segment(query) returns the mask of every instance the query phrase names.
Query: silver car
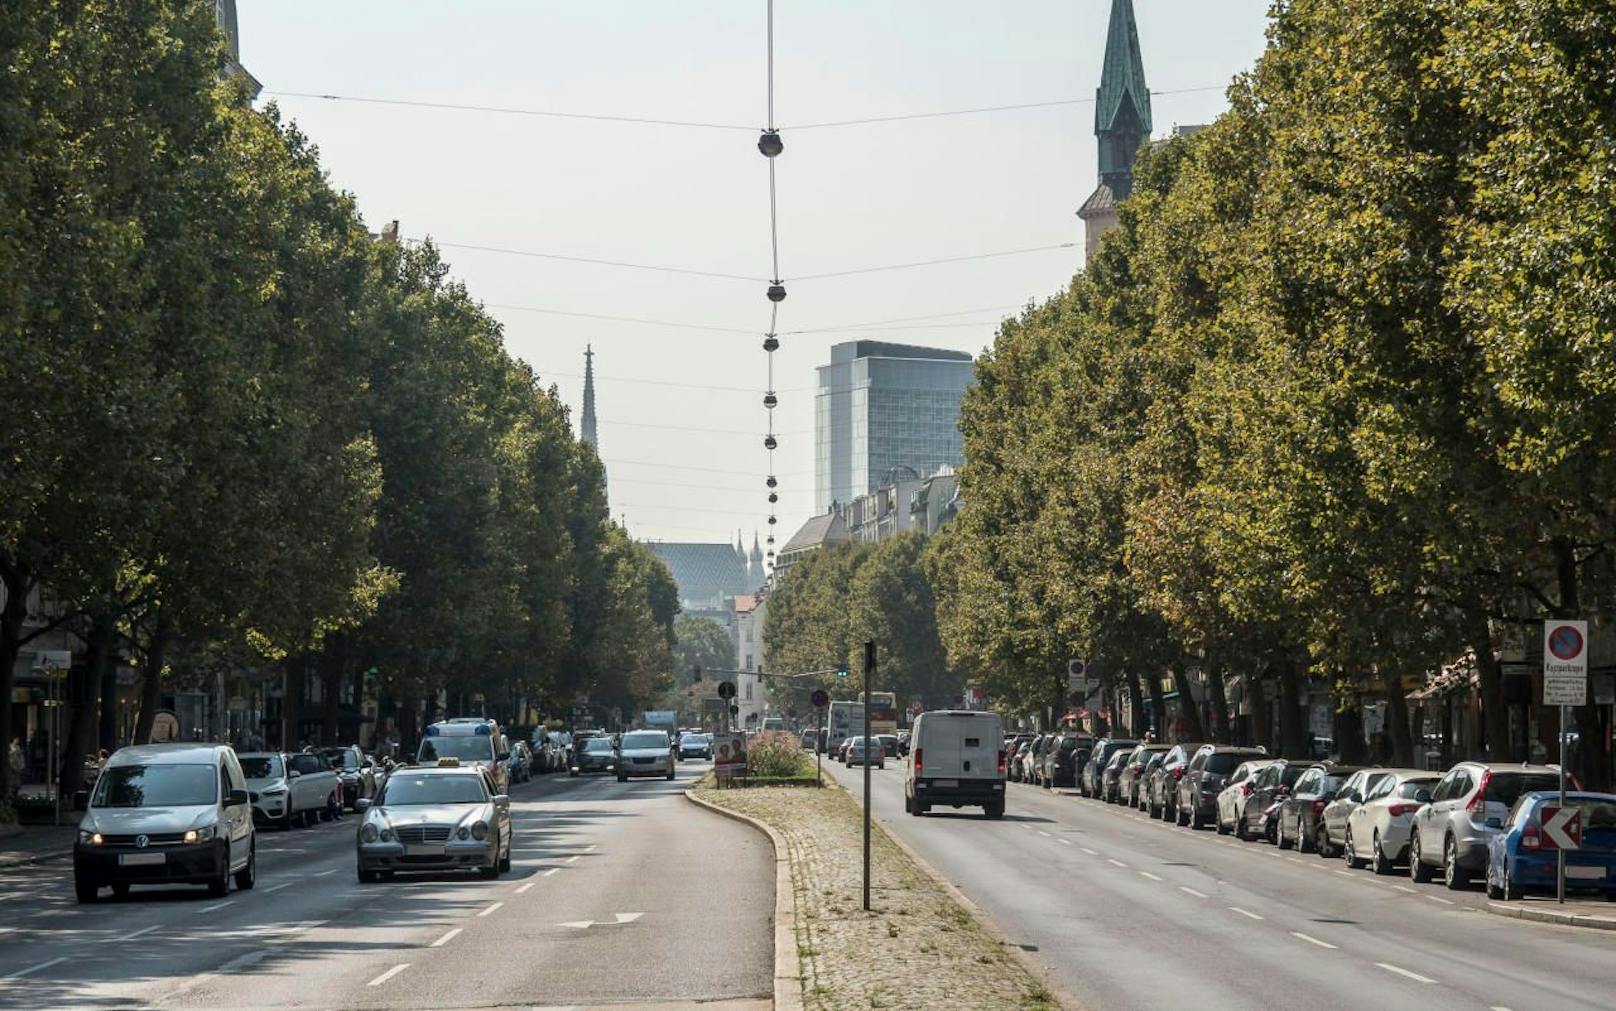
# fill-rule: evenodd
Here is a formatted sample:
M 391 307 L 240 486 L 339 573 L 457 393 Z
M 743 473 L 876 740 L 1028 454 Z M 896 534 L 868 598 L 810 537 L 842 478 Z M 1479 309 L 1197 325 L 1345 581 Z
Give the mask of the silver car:
M 1448 888 L 1457 890 L 1468 885 L 1472 874 L 1486 870 L 1490 837 L 1501 831 L 1510 809 L 1523 792 L 1559 789 L 1558 767 L 1543 765 L 1462 762 L 1451 768 L 1434 789 L 1431 800 L 1414 815 L 1411 840 L 1410 867 L 1414 882 L 1429 882 L 1439 867 Z
M 473 765 L 461 766 L 455 758 L 446 758 L 436 766 L 395 770 L 374 803 L 362 799 L 358 804 L 363 817 L 356 835 L 358 881 L 366 884 L 401 871 L 429 871 L 476 869 L 484 878 L 494 878 L 511 867 L 512 829 L 508 796 L 492 793 L 487 772 Z
M 676 760 L 674 756 L 674 749 L 667 732 L 660 730 L 640 730 L 627 732 L 622 735 L 616 750 L 616 773 L 619 782 L 626 782 L 630 777 L 662 776 L 669 780 L 675 779 Z
M 1439 778 L 1435 773 L 1412 769 L 1382 770 L 1363 795 L 1363 800 L 1348 814 L 1343 843 L 1343 856 L 1348 867 L 1357 868 L 1367 859 L 1377 874 L 1388 874 L 1406 858 L 1414 815 L 1430 798 Z
M 1315 850 L 1322 857 L 1340 855 L 1349 816 L 1375 789 L 1380 780 L 1395 771 L 1377 767 L 1356 770 L 1344 783 L 1336 795 L 1326 806 L 1318 822 Z

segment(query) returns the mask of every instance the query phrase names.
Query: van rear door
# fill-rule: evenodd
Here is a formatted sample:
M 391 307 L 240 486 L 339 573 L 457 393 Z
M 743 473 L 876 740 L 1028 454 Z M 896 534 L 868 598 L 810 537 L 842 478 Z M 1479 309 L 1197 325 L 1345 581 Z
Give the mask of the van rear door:
M 924 776 L 928 778 L 998 778 L 998 756 L 1002 746 L 1002 720 L 994 713 L 965 713 L 935 712 L 922 715 L 922 734 L 915 746 L 923 749 Z

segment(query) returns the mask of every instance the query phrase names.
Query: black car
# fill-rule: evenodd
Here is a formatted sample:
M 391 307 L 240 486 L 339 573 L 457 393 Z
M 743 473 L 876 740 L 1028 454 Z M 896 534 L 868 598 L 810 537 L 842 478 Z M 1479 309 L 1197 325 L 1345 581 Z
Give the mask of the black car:
M 1096 742 L 1088 761 L 1082 768 L 1077 790 L 1084 796 L 1098 798 L 1102 795 L 1102 773 L 1113 757 L 1120 750 L 1127 749 L 1131 751 L 1139 742 L 1131 739 L 1113 738 L 1103 738 Z
M 1146 776 L 1154 758 L 1157 765 L 1166 752 L 1170 750 L 1170 746 L 1157 744 L 1140 744 L 1132 750 L 1119 778 L 1117 802 L 1130 807 L 1138 807 Z
M 1266 752 L 1261 749 L 1209 744 L 1201 747 L 1195 752 L 1179 783 L 1179 809 L 1188 812 L 1188 822 L 1192 828 L 1198 829 L 1217 822 L 1217 798 L 1228 782 L 1228 778 L 1242 762 L 1266 758 Z
M 1242 840 L 1257 838 L 1274 841 L 1277 822 L 1268 818 L 1270 809 L 1275 809 L 1290 793 L 1303 772 L 1311 763 L 1280 759 L 1262 769 L 1252 781 L 1252 792 L 1244 799 L 1235 826 L 1235 835 Z
M 1047 746 L 1041 759 L 1042 785 L 1047 789 L 1055 787 L 1070 787 L 1075 785 L 1078 769 L 1078 756 L 1087 754 L 1092 747 L 1092 738 L 1074 733 L 1062 733 L 1055 736 L 1051 745 Z
M 1327 806 L 1335 797 L 1345 780 L 1358 770 L 1358 766 L 1346 766 L 1325 762 L 1318 762 L 1307 767 L 1296 781 L 1294 787 L 1282 802 L 1276 832 L 1276 840 L 1280 849 L 1289 849 L 1294 844 L 1301 852 L 1312 852 L 1317 838 L 1317 827 Z
M 1189 825 L 1196 806 L 1184 792 L 1186 774 L 1195 756 L 1205 745 L 1201 743 L 1181 743 L 1174 746 L 1166 755 L 1158 771 L 1158 779 L 1161 785 L 1161 817 L 1178 825 Z

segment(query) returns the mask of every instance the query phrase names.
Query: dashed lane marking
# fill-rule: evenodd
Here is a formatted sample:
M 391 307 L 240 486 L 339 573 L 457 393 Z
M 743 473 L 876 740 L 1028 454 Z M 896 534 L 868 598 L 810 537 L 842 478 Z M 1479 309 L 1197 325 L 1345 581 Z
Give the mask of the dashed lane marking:
M 295 882 L 286 882 L 259 890 L 261 894 L 268 894 L 291 886 Z
M 1073 845 L 1070 840 L 1062 838 L 1056 840 L 1062 844 L 1070 846 Z
M 65 955 L 11 973 L 3 978 L 10 979 L 18 979 L 58 964 L 67 960 Z
M 1432 901 L 1447 905 L 1457 905 L 1453 900 L 1449 900 L 1438 896 L 1430 895 L 1425 897 Z
M 1228 908 L 1236 913 L 1258 921 L 1264 920 L 1265 917 L 1239 907 L 1229 906 Z
M 204 913 L 214 912 L 230 904 L 228 900 L 223 902 L 217 903 L 200 909 L 199 912 Z
M 1202 899 L 1209 898 L 1206 894 L 1185 886 L 1179 886 L 1179 890 L 1187 894 Z
M 462 928 L 457 927 L 450 930 L 432 942 L 429 947 L 441 947 L 446 944 L 462 932 Z
M 335 873 L 335 868 L 312 873 L 309 877 L 323 877 Z
M 560 868 L 551 868 L 543 872 L 542 877 L 548 877 L 553 875 L 559 872 Z
M 1411 894 L 1418 894 L 1416 890 L 1403 885 L 1391 885 L 1396 890 Z
M 1127 868 L 1128 864 L 1113 858 L 1108 858 L 1109 863 L 1120 868 Z
M 1144 871 L 1140 871 L 1139 874 L 1143 877 L 1158 882 L 1162 882 L 1164 879 L 1152 873 Z
M 1300 932 L 1295 931 L 1291 931 L 1292 936 L 1309 943 L 1327 949 L 1336 950 L 1338 946 L 1329 943 Z
M 1377 962 L 1377 966 L 1387 971 L 1421 983 L 1434 984 L 1436 980 L 1389 963 Z
M 579 855 L 573 855 L 565 860 L 564 863 L 569 864 L 569 865 L 574 863 L 580 858 Z
M 516 889 L 514 894 L 520 895 L 532 888 L 537 882 L 527 882 Z
M 373 987 L 381 985 L 408 968 L 409 963 L 401 963 L 389 969 L 370 981 L 367 985 Z
M 476 914 L 477 917 L 484 917 L 489 915 L 496 911 L 504 905 L 504 902 L 496 901 Z
M 1092 856 L 1097 856 L 1098 854 L 1096 850 L 1091 849 L 1087 847 L 1080 847 L 1083 851 L 1085 853 Z
M 130 940 L 139 937 L 157 929 L 159 925 L 154 924 L 121 936 L 105 939 L 109 941 L 121 942 Z

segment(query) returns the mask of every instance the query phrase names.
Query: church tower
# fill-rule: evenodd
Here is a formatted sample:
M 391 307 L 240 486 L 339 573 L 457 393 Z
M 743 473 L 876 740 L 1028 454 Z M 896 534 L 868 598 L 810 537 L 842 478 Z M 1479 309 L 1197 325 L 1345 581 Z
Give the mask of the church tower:
M 1085 224 L 1085 255 L 1092 257 L 1104 233 L 1117 224 L 1116 205 L 1131 194 L 1134 161 L 1140 146 L 1149 139 L 1152 128 L 1150 94 L 1146 84 L 1132 0 L 1113 0 L 1107 37 L 1101 81 L 1096 93 L 1095 134 L 1098 140 L 1099 185 L 1077 213 Z
M 754 543 L 751 549 L 749 561 L 749 572 L 751 573 L 754 587 L 761 585 L 767 576 L 764 564 L 764 556 L 761 550 L 757 532 L 754 530 Z
M 592 345 L 586 345 L 586 365 L 581 424 L 581 440 L 598 449 L 597 426 L 594 384 L 592 366 Z

